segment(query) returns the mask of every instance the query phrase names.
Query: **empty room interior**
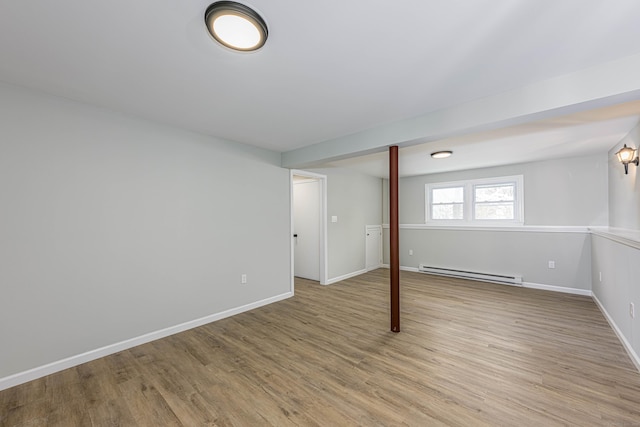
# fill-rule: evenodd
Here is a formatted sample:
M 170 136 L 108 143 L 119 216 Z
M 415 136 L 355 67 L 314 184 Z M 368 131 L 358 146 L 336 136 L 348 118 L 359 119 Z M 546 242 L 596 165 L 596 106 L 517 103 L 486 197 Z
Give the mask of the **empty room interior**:
M 205 425 L 640 426 L 640 24 L 640 2 L 630 0 L 555 1 L 521 0 L 294 2 L 255 0 L 250 2 L 149 0 L 96 2 L 32 0 L 0 2 L 0 426 Z

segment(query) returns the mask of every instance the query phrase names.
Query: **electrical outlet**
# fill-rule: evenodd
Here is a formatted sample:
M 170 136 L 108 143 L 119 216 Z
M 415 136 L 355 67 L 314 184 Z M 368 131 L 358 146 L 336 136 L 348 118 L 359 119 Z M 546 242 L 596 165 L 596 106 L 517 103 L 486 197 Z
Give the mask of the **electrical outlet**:
M 409 255 L 412 256 L 413 254 L 413 250 L 411 249 L 409 249 Z
M 635 303 L 631 302 L 629 308 L 629 312 L 630 316 L 632 319 L 635 318 L 635 309 L 634 304 Z
M 241 277 L 241 282 L 242 284 L 246 284 L 247 282 L 247 276 L 246 274 L 242 274 Z
M 555 269 L 555 261 L 550 260 L 549 262 L 548 260 L 548 268 L 551 269 Z

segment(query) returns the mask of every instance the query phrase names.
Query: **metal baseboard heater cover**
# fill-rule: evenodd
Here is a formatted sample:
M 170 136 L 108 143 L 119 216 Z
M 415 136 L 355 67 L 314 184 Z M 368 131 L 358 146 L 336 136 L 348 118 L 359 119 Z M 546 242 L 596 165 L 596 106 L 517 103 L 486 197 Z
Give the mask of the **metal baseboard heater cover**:
M 429 266 L 424 264 L 420 264 L 418 271 L 425 273 L 451 277 L 455 277 L 488 282 L 514 285 L 517 286 L 522 286 L 522 276 L 512 276 L 488 273 L 475 272 L 469 271 L 436 267 Z

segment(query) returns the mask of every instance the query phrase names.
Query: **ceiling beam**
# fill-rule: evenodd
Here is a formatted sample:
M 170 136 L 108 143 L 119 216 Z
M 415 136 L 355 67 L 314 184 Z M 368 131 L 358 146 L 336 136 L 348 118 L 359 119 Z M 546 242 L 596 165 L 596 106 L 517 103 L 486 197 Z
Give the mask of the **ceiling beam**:
M 322 163 L 386 150 L 392 145 L 404 147 L 480 131 L 495 129 L 610 106 L 624 102 L 640 99 L 640 54 L 597 65 L 577 72 L 545 80 L 499 94 L 486 97 L 448 108 L 428 113 L 417 117 L 383 125 L 360 132 L 282 153 L 282 166 L 286 168 L 310 167 Z

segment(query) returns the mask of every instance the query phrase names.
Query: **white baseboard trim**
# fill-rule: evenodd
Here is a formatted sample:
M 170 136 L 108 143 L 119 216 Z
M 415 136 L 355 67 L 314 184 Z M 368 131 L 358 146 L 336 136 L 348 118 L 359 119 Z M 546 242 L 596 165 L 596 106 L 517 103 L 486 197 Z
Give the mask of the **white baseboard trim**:
M 592 291 L 588 290 L 575 288 L 563 287 L 552 285 L 541 284 L 529 282 L 523 282 L 521 287 L 528 288 L 537 289 L 558 292 L 572 294 L 587 296 L 592 296 Z
M 365 268 L 365 270 L 363 271 L 368 272 L 373 271 L 383 267 L 383 264 L 379 264 L 379 265 L 369 268 Z
M 283 300 L 293 296 L 293 292 L 287 292 L 282 294 L 252 303 L 183 323 L 153 332 L 76 355 L 35 368 L 8 376 L 0 379 L 0 391 L 21 384 L 94 360 L 156 340 L 219 320 L 263 306 Z
M 630 357 L 637 370 L 640 371 L 640 358 L 634 350 L 629 342 L 620 330 L 617 325 L 594 293 L 592 297 L 598 307 L 612 328 Z
M 361 270 L 350 273 L 344 275 L 329 279 L 326 281 L 325 285 L 328 285 L 353 277 L 366 273 L 367 271 L 368 270 L 365 269 Z

